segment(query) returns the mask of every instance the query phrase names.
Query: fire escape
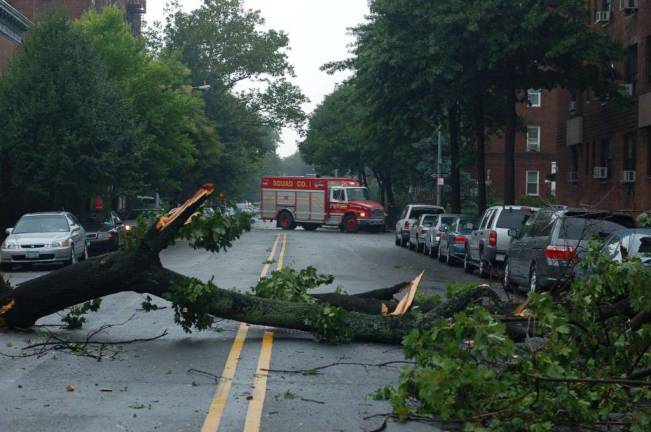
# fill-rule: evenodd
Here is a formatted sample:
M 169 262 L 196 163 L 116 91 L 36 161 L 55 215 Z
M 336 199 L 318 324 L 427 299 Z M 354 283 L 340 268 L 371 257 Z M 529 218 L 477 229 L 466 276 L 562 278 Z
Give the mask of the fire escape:
M 146 12 L 146 0 L 126 0 L 126 18 L 132 30 L 133 34 L 137 35 L 141 34 L 143 20 L 143 16 Z

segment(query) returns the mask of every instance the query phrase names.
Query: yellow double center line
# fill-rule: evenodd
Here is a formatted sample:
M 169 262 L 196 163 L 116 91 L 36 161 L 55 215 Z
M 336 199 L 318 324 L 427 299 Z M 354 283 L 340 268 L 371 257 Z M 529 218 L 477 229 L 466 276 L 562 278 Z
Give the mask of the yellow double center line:
M 202 428 L 201 432 L 217 432 L 228 398 L 240 356 L 248 330 L 248 324 L 241 323 L 238 330 L 222 374 L 222 378 L 214 396 Z M 261 349 L 254 383 L 255 389 L 248 407 L 244 428 L 244 432 L 259 432 L 261 423 L 262 411 L 266 390 L 267 377 L 270 364 L 273 341 L 273 331 L 264 331 Z M 282 270 L 287 242 L 287 234 L 278 234 L 273 245 L 270 253 L 263 267 L 260 278 L 265 277 L 270 269 L 277 248 L 282 236 L 282 244 L 277 264 L 277 270 Z

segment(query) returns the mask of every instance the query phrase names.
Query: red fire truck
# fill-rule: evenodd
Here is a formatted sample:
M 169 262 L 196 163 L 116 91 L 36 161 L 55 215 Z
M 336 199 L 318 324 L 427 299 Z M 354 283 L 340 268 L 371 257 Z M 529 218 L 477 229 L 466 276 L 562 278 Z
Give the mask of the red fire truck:
M 381 204 L 369 199 L 367 188 L 361 186 L 359 181 L 349 178 L 328 178 L 264 176 L 261 180 L 261 197 L 260 210 L 262 220 L 276 220 L 278 226 L 286 230 L 290 230 L 300 226 L 307 230 L 315 230 L 323 225 L 338 226 L 342 231 L 355 232 L 364 227 L 372 231 L 385 230 L 385 211 Z

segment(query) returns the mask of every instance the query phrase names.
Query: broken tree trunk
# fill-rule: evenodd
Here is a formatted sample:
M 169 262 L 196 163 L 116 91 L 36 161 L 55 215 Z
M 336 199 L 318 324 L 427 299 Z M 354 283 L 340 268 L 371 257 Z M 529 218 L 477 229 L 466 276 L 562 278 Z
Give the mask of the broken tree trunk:
M 134 252 L 116 252 L 75 264 L 21 284 L 13 289 L 0 284 L 0 322 L 10 327 L 23 328 L 32 326 L 38 319 L 64 309 L 96 298 L 127 291 L 162 296 L 189 278 L 162 267 L 158 254 L 169 245 L 179 230 L 196 212 L 213 191 L 212 185 L 205 185 L 182 206 L 162 217 L 148 230 L 138 250 Z M 410 314 L 398 317 L 386 317 L 381 314 L 392 311 L 396 305 L 388 300 L 407 283 L 352 296 L 336 294 L 315 294 L 315 299 L 344 308 L 343 323 L 349 329 L 351 340 L 390 343 L 400 343 L 403 337 L 418 326 L 419 322 L 431 321 L 442 316 L 450 316 L 474 301 L 485 289 L 448 304 L 444 304 L 429 311 L 418 321 Z M 311 317 L 318 316 L 323 305 L 319 303 L 294 303 L 262 298 L 229 290 L 216 288 L 214 296 L 209 305 L 209 312 L 217 317 L 261 325 L 296 329 L 311 332 L 317 331 Z M 383 310 L 382 305 L 386 305 L 388 310 Z

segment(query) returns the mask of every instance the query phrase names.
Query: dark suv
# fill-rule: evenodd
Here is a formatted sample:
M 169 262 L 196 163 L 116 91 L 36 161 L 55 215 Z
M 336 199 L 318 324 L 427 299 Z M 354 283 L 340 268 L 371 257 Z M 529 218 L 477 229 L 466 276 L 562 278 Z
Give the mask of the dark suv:
M 511 230 L 510 234 L 513 238 L 508 255 L 505 262 L 504 281 L 505 288 L 515 287 L 519 285 L 528 287 L 528 291 L 533 292 L 540 289 L 568 283 L 570 281 L 574 266 L 582 255 L 587 251 L 589 239 L 596 238 L 603 240 L 616 231 L 626 227 L 635 227 L 635 221 L 631 216 L 589 209 L 552 207 L 540 210 L 528 219 L 521 230 Z

